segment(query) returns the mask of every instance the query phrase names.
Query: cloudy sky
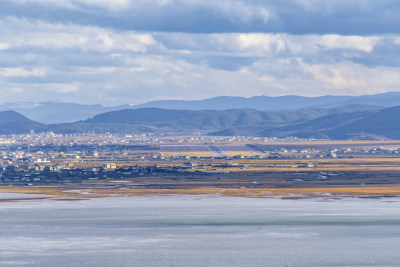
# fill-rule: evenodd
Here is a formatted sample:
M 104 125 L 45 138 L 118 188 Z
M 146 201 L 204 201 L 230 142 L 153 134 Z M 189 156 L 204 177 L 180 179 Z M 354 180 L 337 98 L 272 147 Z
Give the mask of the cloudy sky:
M 337 0 L 333 1 L 317 0 L 141 0 L 0 0 L 0 102 L 57 100 L 89 104 L 98 103 L 107 105 L 136 104 L 159 99 L 200 99 L 222 95 L 243 96 L 248 97 L 258 95 L 275 96 L 293 94 L 308 96 L 327 95 L 356 95 L 400 91 L 400 0 Z

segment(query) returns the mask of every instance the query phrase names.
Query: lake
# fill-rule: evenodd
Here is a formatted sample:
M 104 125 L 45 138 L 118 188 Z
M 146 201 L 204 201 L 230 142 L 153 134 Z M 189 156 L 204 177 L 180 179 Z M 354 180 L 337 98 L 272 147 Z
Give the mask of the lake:
M 344 198 L 340 199 L 326 198 L 301 199 L 224 197 L 206 195 L 198 196 L 111 197 L 74 201 L 36 200 L 0 203 L 0 266 L 7 266 L 367 266 L 398 266 L 400 262 L 400 198 Z M 2 199 L 8 198 L 3 194 Z

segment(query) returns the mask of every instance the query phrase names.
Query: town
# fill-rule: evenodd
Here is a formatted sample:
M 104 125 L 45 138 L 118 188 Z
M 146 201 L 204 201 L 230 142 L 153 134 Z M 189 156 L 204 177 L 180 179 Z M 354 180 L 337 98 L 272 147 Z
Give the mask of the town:
M 394 141 L 345 141 L 288 139 L 245 137 L 216 137 L 200 135 L 188 136 L 154 136 L 150 134 L 131 135 L 95 134 L 56 134 L 52 132 L 36 134 L 32 130 L 30 134 L 0 136 L 0 180 L 2 185 L 23 185 L 30 186 L 49 183 L 80 183 L 84 181 L 105 180 L 119 180 L 152 177 L 170 176 L 175 177 L 201 175 L 204 179 L 217 175 L 235 174 L 239 177 L 251 173 L 267 178 L 273 174 L 280 173 L 290 180 L 298 182 L 304 181 L 298 174 L 313 175 L 320 181 L 325 181 L 336 173 L 375 171 L 397 172 L 400 165 L 400 144 Z M 352 177 L 358 176 L 352 173 Z

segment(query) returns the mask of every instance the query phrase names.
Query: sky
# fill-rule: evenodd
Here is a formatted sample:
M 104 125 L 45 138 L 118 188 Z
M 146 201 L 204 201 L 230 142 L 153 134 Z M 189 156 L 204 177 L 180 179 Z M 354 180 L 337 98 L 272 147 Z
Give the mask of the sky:
M 0 0 L 0 103 L 23 101 L 29 102 L 58 101 L 105 105 L 136 104 L 154 100 L 169 99 L 194 100 L 226 95 L 249 97 L 259 95 L 273 96 L 290 95 L 316 96 L 325 95 L 358 95 L 400 91 L 400 1 L 396 0 L 279 0 L 217 0 Z

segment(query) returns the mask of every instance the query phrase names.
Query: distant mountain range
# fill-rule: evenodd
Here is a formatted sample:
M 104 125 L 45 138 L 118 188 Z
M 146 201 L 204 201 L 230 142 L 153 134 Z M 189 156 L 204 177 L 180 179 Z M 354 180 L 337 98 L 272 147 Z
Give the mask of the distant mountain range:
M 397 102 L 400 92 L 370 96 L 352 97 L 345 97 L 341 103 L 350 103 L 364 100 L 365 104 L 356 104 L 340 105 L 334 101 L 321 107 L 321 103 L 330 99 L 337 99 L 342 97 L 329 97 L 313 98 L 317 107 L 290 110 L 270 111 L 253 109 L 203 110 L 186 109 L 182 110 L 175 109 L 147 108 L 132 108 L 128 106 L 122 106 L 109 108 L 98 105 L 84 105 L 48 102 L 44 103 L 32 103 L 4 104 L 1 108 L 11 108 L 15 110 L 23 110 L 29 117 L 12 110 L 0 111 L 0 134 L 13 134 L 28 133 L 31 129 L 36 132 L 51 131 L 58 133 L 103 133 L 107 132 L 116 133 L 143 133 L 168 134 L 201 132 L 205 134 L 223 136 L 241 135 L 246 136 L 318 138 L 345 139 L 379 139 L 383 138 L 400 139 L 400 105 L 392 107 L 384 107 Z M 35 116 L 45 118 L 43 112 L 48 112 L 48 121 L 53 122 L 55 117 L 63 115 L 65 119 L 77 117 L 82 118 L 92 114 L 89 119 L 80 119 L 74 122 L 62 123 L 43 123 L 30 119 Z M 288 99 L 304 99 L 301 97 L 290 97 L 274 98 L 289 103 Z M 250 101 L 254 98 L 237 98 L 241 101 Z M 216 98 L 202 101 L 212 103 Z M 305 105 L 307 101 L 295 105 Z
M 71 123 L 51 124 L 44 124 L 33 121 L 14 111 L 0 112 L 4 117 L 0 116 L 0 134 L 9 134 L 11 128 L 16 133 L 29 132 L 30 128 L 37 132 L 44 131 L 53 131 L 59 133 L 73 133 L 94 132 L 98 133 L 111 132 L 115 133 L 150 132 L 193 131 L 197 130 L 204 131 L 210 131 L 221 130 L 233 127 L 238 127 L 245 126 L 249 129 L 260 127 L 260 131 L 268 128 L 296 123 L 300 123 L 324 116 L 334 114 L 338 114 L 361 111 L 368 111 L 377 109 L 377 106 L 357 105 L 350 105 L 348 106 L 338 107 L 327 109 L 320 108 L 312 109 L 304 109 L 296 111 L 284 111 L 278 112 L 260 111 L 248 109 L 241 109 L 221 111 L 213 110 L 193 111 L 195 110 L 171 110 L 155 108 L 133 109 L 127 109 L 99 114 L 88 120 Z M 6 129 L 1 127 L 2 123 L 10 123 L 10 119 L 6 119 L 7 117 L 14 118 L 15 125 Z
M 400 115 L 400 107 L 394 107 L 382 109 L 375 106 L 361 105 L 349 105 L 340 107 L 305 109 L 294 111 L 285 111 L 275 112 L 246 109 L 238 109 L 221 111 L 213 110 L 196 111 L 192 110 L 171 110 L 155 108 L 133 109 L 127 109 L 99 114 L 88 120 L 71 123 L 55 124 L 44 124 L 33 121 L 14 111 L 8 111 L 0 112 L 0 134 L 27 133 L 32 129 L 36 132 L 51 131 L 58 133 L 79 133 L 90 132 L 103 133 L 107 132 L 118 133 L 142 133 L 146 132 L 159 133 L 176 133 L 200 131 L 206 134 L 215 135 L 235 135 L 287 137 L 292 136 L 308 138 L 310 137 L 321 138 L 346 139 L 351 138 L 355 139 L 382 138 L 400 138 L 400 123 L 397 119 Z
M 31 103 L 27 102 L 7 103 L 0 105 L 0 111 L 13 110 L 18 112 L 32 120 L 44 123 L 63 123 L 79 121 L 84 121 L 96 115 L 107 112 L 128 109 L 156 108 L 178 110 L 217 110 L 240 109 L 253 109 L 261 111 L 294 111 L 299 109 L 322 108 L 330 108 L 358 104 L 385 107 L 400 106 L 400 92 L 392 92 L 383 94 L 356 96 L 329 96 L 313 97 L 291 96 L 272 97 L 262 96 L 257 96 L 249 98 L 224 96 L 201 100 L 190 101 L 180 100 L 170 100 L 154 101 L 133 106 L 129 105 L 124 105 L 112 107 L 106 107 L 102 105 L 85 105 L 72 103 L 54 102 Z
M 264 111 L 270 111 L 295 110 L 308 108 L 325 107 L 335 107 L 354 104 L 373 105 L 377 106 L 388 107 L 400 105 L 400 92 L 391 92 L 382 94 L 355 96 L 333 96 L 329 95 L 317 97 L 307 97 L 291 95 L 275 97 L 261 96 L 256 96 L 248 98 L 224 96 L 201 100 L 188 101 L 182 100 L 168 100 L 154 101 L 134 106 L 132 108 L 146 108 L 153 107 L 167 109 L 190 110 L 217 110 L 240 109 L 254 109 Z
M 237 109 L 218 111 L 220 110 L 204 110 L 200 111 L 190 110 L 172 110 L 155 108 L 129 109 L 104 113 L 87 120 L 83 123 L 92 124 L 101 124 L 112 123 L 136 125 L 145 125 L 151 127 L 159 128 L 204 130 L 224 129 L 228 127 L 254 126 L 267 127 L 275 127 L 283 125 L 303 123 L 318 118 L 328 115 L 366 111 L 372 111 L 377 109 L 377 106 L 357 105 L 350 105 L 348 106 L 338 107 L 326 109 L 321 108 L 309 109 L 303 109 L 295 111 L 283 111 L 277 112 L 261 111 L 250 109 Z

